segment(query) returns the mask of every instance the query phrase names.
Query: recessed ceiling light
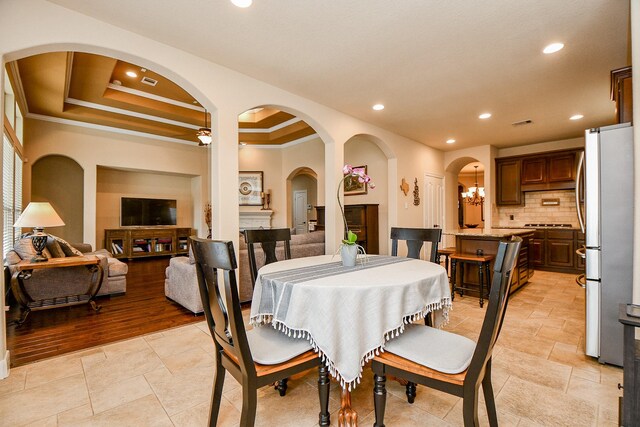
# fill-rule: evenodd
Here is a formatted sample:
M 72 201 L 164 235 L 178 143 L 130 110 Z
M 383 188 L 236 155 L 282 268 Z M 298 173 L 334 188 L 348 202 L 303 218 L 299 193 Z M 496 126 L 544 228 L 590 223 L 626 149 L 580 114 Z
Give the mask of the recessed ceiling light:
M 127 70 L 126 75 L 133 78 L 137 77 L 137 73 L 136 73 L 132 71 L 128 71 Z
M 493 115 L 490 113 L 483 113 L 479 115 L 479 119 L 487 119 L 491 117 Z
M 376 104 L 372 106 L 373 110 L 378 111 L 382 110 L 386 107 L 382 104 Z
M 550 44 L 543 49 L 543 53 L 548 54 L 554 53 L 559 51 L 565 46 L 563 45 L 565 44 L 557 42 L 559 43 L 554 43 Z
M 245 146 L 248 144 L 245 142 L 241 142 L 240 144 L 241 146 Z
M 571 115 L 570 120 L 579 120 L 583 118 L 585 116 L 581 114 L 576 114 L 572 116 Z
M 446 140 L 446 143 L 448 144 L 452 144 L 456 142 L 456 140 L 454 139 L 450 139 Z
M 252 0 L 231 0 L 232 3 L 236 6 L 242 8 L 246 8 L 252 5 Z

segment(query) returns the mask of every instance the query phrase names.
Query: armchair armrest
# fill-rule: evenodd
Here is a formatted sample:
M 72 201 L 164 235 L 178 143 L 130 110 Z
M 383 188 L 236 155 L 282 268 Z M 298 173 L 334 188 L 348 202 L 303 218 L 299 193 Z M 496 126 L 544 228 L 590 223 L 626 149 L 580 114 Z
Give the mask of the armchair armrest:
M 91 245 L 86 243 L 70 243 L 73 247 L 83 253 L 93 252 L 91 251 L 93 250 Z

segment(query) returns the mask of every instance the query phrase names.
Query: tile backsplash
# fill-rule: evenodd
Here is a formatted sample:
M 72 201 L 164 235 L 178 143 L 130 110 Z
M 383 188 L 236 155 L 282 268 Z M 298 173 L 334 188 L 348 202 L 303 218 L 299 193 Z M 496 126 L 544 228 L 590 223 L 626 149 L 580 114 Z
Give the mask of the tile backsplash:
M 578 227 L 578 223 L 575 202 L 575 192 L 572 190 L 564 190 L 560 191 L 550 191 L 524 192 L 525 201 L 525 205 L 512 207 L 506 206 L 497 207 L 497 216 L 494 216 L 493 227 L 519 227 L 529 223 L 555 223 L 570 224 L 575 227 Z M 559 205 L 555 206 L 542 206 L 542 199 L 559 199 Z M 514 220 L 510 220 L 510 215 L 514 216 Z

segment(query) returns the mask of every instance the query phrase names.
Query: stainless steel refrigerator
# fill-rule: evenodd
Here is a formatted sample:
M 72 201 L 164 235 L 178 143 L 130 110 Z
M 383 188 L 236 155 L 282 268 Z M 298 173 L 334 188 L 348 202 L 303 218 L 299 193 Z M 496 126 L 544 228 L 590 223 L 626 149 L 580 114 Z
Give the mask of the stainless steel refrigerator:
M 586 317 L 585 350 L 587 355 L 597 357 L 600 362 L 623 366 L 623 327 L 618 321 L 618 308 L 620 303 L 630 303 L 632 299 L 633 223 L 634 186 L 633 167 L 633 128 L 628 123 L 586 130 L 584 161 L 578 167 L 576 197 L 579 202 L 581 170 L 584 174 L 584 217 L 578 201 L 578 214 L 581 226 L 585 234 L 585 247 Z

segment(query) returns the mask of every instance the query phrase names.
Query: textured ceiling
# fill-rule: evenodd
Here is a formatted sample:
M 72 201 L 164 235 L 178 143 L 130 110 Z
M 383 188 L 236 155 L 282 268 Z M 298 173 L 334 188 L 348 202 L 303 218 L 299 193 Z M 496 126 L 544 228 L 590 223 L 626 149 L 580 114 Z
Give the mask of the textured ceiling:
M 614 107 L 609 98 L 609 70 L 628 65 L 628 0 L 492 0 L 480 1 L 452 0 L 323 0 L 255 0 L 252 7 L 241 10 L 225 0 L 135 0 L 48 0 L 55 3 L 197 55 L 439 149 L 448 150 L 486 144 L 502 147 L 582 136 L 584 128 L 613 123 Z M 565 42 L 565 48 L 554 55 L 542 55 L 543 46 L 556 41 Z M 381 101 L 387 109 L 374 113 L 370 105 Z M 477 115 L 489 110 L 494 116 L 486 121 L 479 121 Z M 511 123 L 527 119 L 534 121 L 530 125 L 514 127 Z M 585 114 L 582 121 L 570 122 L 568 117 L 577 113 Z M 443 141 L 454 137 L 458 142 L 447 146 Z

